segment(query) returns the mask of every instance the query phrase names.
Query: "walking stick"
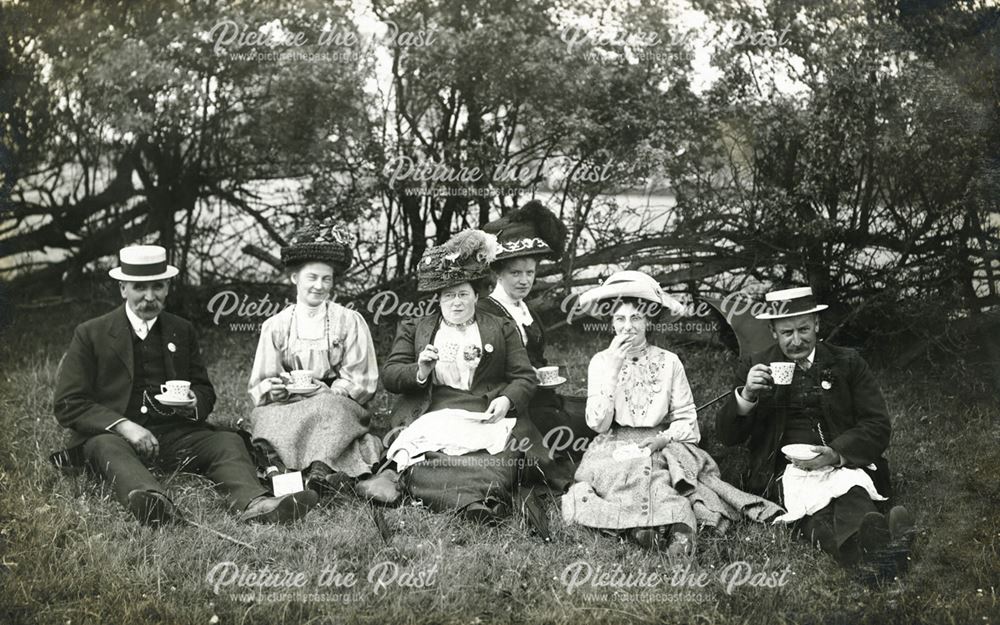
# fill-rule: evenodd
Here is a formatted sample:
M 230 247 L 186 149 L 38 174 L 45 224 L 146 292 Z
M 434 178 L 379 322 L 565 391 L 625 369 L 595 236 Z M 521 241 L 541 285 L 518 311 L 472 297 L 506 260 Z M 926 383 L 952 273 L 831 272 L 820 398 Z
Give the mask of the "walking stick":
M 733 391 L 726 391 L 717 397 L 713 399 L 699 407 L 696 408 L 696 412 L 697 412 L 714 404 L 721 400 L 730 394 Z

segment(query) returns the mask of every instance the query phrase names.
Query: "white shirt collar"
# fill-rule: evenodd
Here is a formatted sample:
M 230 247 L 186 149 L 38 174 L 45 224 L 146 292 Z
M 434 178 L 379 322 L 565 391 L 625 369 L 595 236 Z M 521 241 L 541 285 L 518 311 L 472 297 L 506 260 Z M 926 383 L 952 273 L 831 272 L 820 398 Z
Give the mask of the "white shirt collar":
M 525 326 L 533 324 L 533 319 L 526 305 L 520 300 L 516 301 L 509 296 L 500 283 L 497 284 L 490 296 L 500 304 L 520 326 Z
M 815 363 L 814 362 L 814 361 L 816 353 L 816 348 L 814 347 L 806 359 L 809 362 L 810 366 Z
M 151 330 L 158 318 L 159 317 L 154 317 L 152 320 L 146 321 L 142 319 L 135 313 L 132 310 L 127 302 L 125 306 L 126 315 L 131 326 L 136 333 L 140 338 L 144 339 L 148 331 Z

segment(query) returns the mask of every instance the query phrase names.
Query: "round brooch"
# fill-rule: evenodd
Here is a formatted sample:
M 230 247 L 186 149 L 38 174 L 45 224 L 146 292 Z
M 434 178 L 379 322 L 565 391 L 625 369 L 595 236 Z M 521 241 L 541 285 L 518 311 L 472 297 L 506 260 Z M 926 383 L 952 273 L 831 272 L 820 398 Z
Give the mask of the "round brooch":
M 172 342 L 168 342 L 167 347 L 168 350 L 172 353 L 176 352 L 176 347 L 174 343 Z
M 827 380 L 823 380 L 821 383 L 821 387 L 825 390 L 829 390 L 833 387 L 831 382 Z

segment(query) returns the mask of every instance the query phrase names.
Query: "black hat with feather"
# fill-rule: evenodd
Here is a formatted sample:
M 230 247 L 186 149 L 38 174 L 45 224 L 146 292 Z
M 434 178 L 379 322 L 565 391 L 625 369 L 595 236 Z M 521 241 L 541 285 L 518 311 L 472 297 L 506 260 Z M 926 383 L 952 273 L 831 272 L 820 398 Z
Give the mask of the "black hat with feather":
M 568 229 L 555 214 L 536 200 L 532 200 L 521 207 L 500 218 L 485 224 L 481 230 L 496 235 L 500 246 L 497 256 L 497 261 L 520 257 L 541 256 L 557 261 L 564 253 Z

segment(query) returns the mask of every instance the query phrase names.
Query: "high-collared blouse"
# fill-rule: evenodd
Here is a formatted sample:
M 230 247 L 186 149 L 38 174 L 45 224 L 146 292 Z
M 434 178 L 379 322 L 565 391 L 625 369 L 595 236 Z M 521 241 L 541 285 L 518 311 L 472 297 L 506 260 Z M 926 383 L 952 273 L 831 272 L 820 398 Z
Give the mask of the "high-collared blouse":
M 265 380 L 296 369 L 310 369 L 315 379 L 328 381 L 333 389 L 342 388 L 358 403 L 365 404 L 375 395 L 378 381 L 378 368 L 374 346 L 367 324 L 359 313 L 333 302 L 327 302 L 317 318 L 310 320 L 293 312 L 297 307 L 291 306 L 265 321 L 263 325 L 247 390 L 256 405 L 262 405 L 267 399 Z
M 438 350 L 439 358 L 433 371 L 434 383 L 462 390 L 470 390 L 473 377 L 482 357 L 482 341 L 477 322 L 461 327 L 448 326 L 443 320 L 434 336 L 433 343 Z
M 648 345 L 640 351 L 627 356 L 620 370 L 616 371 L 612 364 L 609 349 L 598 352 L 591 360 L 588 371 L 588 395 L 586 409 L 586 419 L 589 426 L 599 433 L 608 431 L 613 423 L 634 427 L 656 427 L 669 423 L 663 434 L 678 441 L 696 443 L 701 439 L 693 398 L 684 368 L 676 354 L 652 345 Z
M 502 307 L 516 324 L 522 337 L 522 342 L 526 344 L 528 341 L 526 330 L 526 326 L 532 325 L 534 320 L 526 304 L 521 300 L 515 300 L 508 295 L 501 284 L 498 283 L 492 292 L 489 297 Z

